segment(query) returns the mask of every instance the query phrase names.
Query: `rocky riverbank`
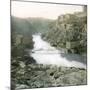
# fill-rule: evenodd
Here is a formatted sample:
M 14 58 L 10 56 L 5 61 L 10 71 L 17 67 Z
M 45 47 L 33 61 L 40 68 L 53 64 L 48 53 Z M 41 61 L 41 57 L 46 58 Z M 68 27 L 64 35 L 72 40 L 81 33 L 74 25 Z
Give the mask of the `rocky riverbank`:
M 42 88 L 53 87 L 64 86 L 79 85 L 85 85 L 87 84 L 86 77 L 86 71 L 87 70 L 78 68 L 70 67 L 59 67 L 51 65 L 34 64 L 33 64 L 30 64 L 26 65 L 24 67 L 20 66 L 20 68 L 18 68 L 16 76 L 16 90 L 22 89 L 35 88 Z

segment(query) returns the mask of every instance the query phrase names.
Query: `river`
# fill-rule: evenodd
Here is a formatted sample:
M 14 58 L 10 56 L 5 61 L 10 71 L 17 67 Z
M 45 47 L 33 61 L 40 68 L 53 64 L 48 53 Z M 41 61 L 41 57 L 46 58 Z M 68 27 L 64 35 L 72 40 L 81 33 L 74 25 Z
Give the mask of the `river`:
M 36 60 L 37 64 L 42 64 L 47 65 L 48 64 L 60 66 L 70 67 L 85 68 L 86 68 L 86 59 L 79 55 L 75 54 L 69 54 L 61 53 L 61 51 L 56 49 L 57 48 L 53 47 L 47 42 L 42 39 L 40 35 L 36 34 L 38 35 L 33 35 L 34 49 L 33 47 L 32 54 L 30 51 L 30 55 Z

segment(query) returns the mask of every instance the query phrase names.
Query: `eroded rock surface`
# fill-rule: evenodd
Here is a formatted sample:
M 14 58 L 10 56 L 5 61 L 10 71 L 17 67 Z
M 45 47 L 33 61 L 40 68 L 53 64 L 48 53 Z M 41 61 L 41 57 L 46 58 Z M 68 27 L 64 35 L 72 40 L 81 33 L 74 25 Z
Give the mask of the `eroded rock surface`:
M 50 65 L 34 64 L 29 64 L 23 68 L 20 68 L 18 72 L 17 70 L 16 81 L 16 90 L 18 89 L 22 89 L 35 88 L 41 88 L 45 87 L 43 88 L 52 87 L 64 86 L 77 85 L 86 85 L 87 83 L 86 78 L 87 74 L 86 76 L 86 71 L 87 70 L 78 68 L 70 67 L 59 67 Z

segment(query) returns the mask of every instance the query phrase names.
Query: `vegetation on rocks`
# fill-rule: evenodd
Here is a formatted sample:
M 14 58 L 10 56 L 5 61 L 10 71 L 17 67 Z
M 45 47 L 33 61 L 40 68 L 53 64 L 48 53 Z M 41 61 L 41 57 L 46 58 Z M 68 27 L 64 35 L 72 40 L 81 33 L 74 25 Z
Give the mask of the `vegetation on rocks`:
M 66 51 L 69 53 L 85 54 L 87 51 L 86 47 L 87 49 L 87 19 L 86 12 L 80 12 L 82 13 L 68 14 L 59 16 L 58 19 L 53 23 L 55 24 L 52 24 L 50 28 L 51 28 L 51 30 L 45 34 L 42 35 L 43 39 L 47 41 L 53 46 L 58 48 L 59 49 L 63 48 L 68 50 Z
M 27 26 L 25 28 L 24 27 L 23 29 L 22 20 L 21 22 L 17 22 L 17 23 L 13 21 L 12 20 L 11 33 L 11 90 L 15 90 L 16 84 L 17 71 L 19 70 L 20 66 L 20 64 L 21 66 L 24 61 L 26 65 L 26 63 L 31 63 L 31 62 L 35 63 L 35 60 L 29 56 L 28 51 L 27 53 L 27 49 L 32 49 L 33 47 L 33 43 L 31 35 L 31 32 L 27 33 L 29 32 L 26 30 L 24 33 L 24 29 L 26 28 L 27 29 Z M 17 20 L 19 19 L 14 19 Z

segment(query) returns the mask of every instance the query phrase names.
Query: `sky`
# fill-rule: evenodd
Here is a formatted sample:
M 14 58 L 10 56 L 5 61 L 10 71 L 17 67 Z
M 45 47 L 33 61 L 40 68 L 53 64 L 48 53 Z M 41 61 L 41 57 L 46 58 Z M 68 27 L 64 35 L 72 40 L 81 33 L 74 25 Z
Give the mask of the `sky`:
M 35 17 L 39 17 L 51 19 L 57 19 L 58 16 L 61 15 L 69 13 L 80 12 L 82 11 L 82 6 L 70 5 L 55 4 L 49 4 L 43 3 L 39 3 L 25 2 L 12 1 L 11 4 L 11 15 L 14 16 L 22 18 Z

